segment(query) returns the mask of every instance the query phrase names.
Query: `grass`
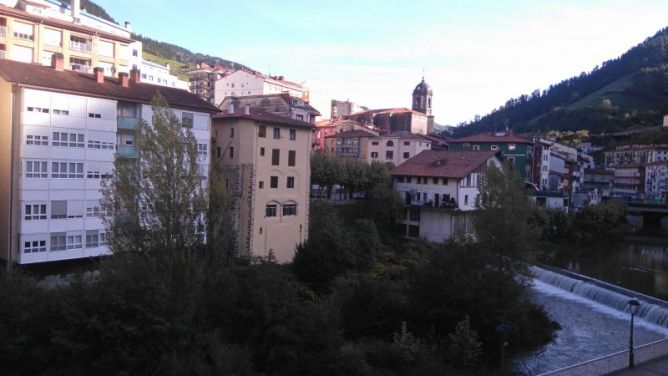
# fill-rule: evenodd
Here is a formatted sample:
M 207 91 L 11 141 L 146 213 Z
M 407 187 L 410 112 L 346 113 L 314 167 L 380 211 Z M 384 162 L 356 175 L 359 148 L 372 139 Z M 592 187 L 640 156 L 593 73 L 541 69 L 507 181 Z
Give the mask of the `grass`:
M 182 68 L 187 66 L 186 64 L 173 60 L 157 56 L 143 50 L 143 58 L 148 61 L 165 66 L 165 65 L 169 64 L 171 68 L 171 74 L 176 75 L 178 78 L 187 82 L 189 79 L 188 75 L 185 73 L 187 69 Z
M 643 100 L 636 97 L 623 94 L 624 90 L 633 84 L 633 73 L 612 82 L 604 87 L 565 107 L 566 112 L 586 108 L 596 108 L 600 107 L 601 103 L 604 99 L 610 99 L 613 106 L 622 109 L 629 109 L 642 111 L 655 109 L 653 105 Z

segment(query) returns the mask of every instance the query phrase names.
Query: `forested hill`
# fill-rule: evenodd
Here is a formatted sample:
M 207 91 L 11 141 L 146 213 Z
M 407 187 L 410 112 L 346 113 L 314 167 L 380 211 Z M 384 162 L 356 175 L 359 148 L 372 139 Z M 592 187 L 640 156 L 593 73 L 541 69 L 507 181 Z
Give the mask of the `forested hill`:
M 632 127 L 656 125 L 660 122 L 664 114 L 668 114 L 668 28 L 664 28 L 651 37 L 629 50 L 618 58 L 606 61 L 589 72 L 565 80 L 541 92 L 537 90 L 532 93 L 508 100 L 504 105 L 485 116 L 455 128 L 455 136 L 463 136 L 488 131 L 502 130 L 509 128 L 522 133 L 542 132 L 548 130 L 588 130 L 592 133 L 617 131 Z
M 218 57 L 199 53 L 195 53 L 183 47 L 171 43 L 163 42 L 138 34 L 133 34 L 132 38 L 142 42 L 143 46 L 143 51 L 162 58 L 184 64 L 204 62 L 211 65 L 219 65 L 230 68 L 237 69 L 244 66 L 238 63 Z M 88 0 L 81 0 L 81 8 L 90 14 L 111 22 L 117 23 L 115 19 L 109 15 L 104 8 L 92 1 Z M 71 0 L 61 0 L 62 3 L 71 4 Z M 172 67 L 177 70 L 181 67 Z

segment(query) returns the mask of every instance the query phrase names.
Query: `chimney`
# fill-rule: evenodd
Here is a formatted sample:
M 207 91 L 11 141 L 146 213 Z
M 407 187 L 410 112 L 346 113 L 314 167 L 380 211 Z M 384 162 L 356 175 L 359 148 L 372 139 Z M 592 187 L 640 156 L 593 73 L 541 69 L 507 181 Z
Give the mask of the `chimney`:
M 141 71 L 136 68 L 133 68 L 130 72 L 130 80 L 135 82 L 136 84 L 140 84 L 141 80 L 141 76 L 140 72 Z
M 234 102 L 231 102 L 229 105 L 228 110 L 228 114 L 234 114 L 235 108 Z
M 250 104 L 245 104 L 244 109 L 244 115 L 250 115 Z
M 132 30 L 132 26 L 130 22 L 126 21 L 125 22 L 125 28 L 126 30 L 131 32 Z
M 94 76 L 97 83 L 104 83 L 104 68 L 100 67 L 95 67 L 93 71 Z
M 80 21 L 80 0 L 72 0 L 71 3 L 71 11 L 74 23 L 79 23 Z
M 129 87 L 129 74 L 126 72 L 120 72 L 119 75 L 119 81 L 123 88 L 124 87 Z
M 52 68 L 58 71 L 63 71 L 64 69 L 64 57 L 62 53 L 53 53 L 51 61 L 51 68 Z

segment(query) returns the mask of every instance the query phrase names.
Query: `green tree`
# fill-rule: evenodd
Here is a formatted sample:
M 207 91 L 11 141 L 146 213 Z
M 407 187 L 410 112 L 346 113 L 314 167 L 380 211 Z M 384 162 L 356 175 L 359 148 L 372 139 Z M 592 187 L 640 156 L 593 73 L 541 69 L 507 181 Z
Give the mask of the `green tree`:
M 449 363 L 458 368 L 471 368 L 475 367 L 479 364 L 482 353 L 481 343 L 479 342 L 477 332 L 471 328 L 470 320 L 467 315 L 464 320 L 458 322 L 453 332 L 448 335 L 449 341 L 447 356 Z
M 154 96 L 152 103 L 152 120 L 150 124 L 144 120 L 139 122 L 135 135 L 138 160 L 119 157 L 115 159 L 113 176 L 103 181 L 103 205 L 111 209 L 113 214 L 104 218 L 110 246 L 113 252 L 126 251 L 161 250 L 173 252 L 186 250 L 202 243 L 207 200 L 202 180 L 202 172 L 198 164 L 197 143 L 191 130 L 183 126 L 164 98 L 159 93 Z
M 500 256 L 506 267 L 510 266 L 508 261 L 525 259 L 538 238 L 538 230 L 529 225 L 529 216 L 531 212 L 531 204 L 524 189 L 524 182 L 519 175 L 508 163 L 504 163 L 500 169 L 491 165 L 487 167 L 485 176 L 480 187 L 480 196 L 479 205 L 473 216 L 473 223 L 479 245 Z

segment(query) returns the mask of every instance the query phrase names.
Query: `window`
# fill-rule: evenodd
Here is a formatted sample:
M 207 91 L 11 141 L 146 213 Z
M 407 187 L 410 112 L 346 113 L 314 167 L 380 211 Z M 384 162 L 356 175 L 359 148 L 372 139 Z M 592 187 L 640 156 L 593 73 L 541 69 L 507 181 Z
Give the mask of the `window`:
M 278 128 L 274 127 L 273 130 L 273 138 L 276 139 L 280 139 L 280 128 Z
M 194 123 L 194 114 L 192 113 L 186 112 L 182 112 L 182 126 L 186 128 L 192 128 Z
M 216 156 L 219 158 L 221 155 L 221 149 L 222 148 L 218 147 L 216 149 Z
M 48 28 L 44 28 L 43 39 L 44 43 L 54 46 L 61 46 L 62 44 L 62 32 L 59 30 L 52 29 Z
M 276 217 L 277 215 L 277 205 L 275 204 L 268 204 L 267 206 L 266 204 L 265 215 L 267 217 Z
M 266 138 L 266 127 L 264 126 L 259 126 L 258 131 L 258 137 Z
M 62 232 L 58 233 L 51 233 L 50 250 L 51 251 L 58 251 L 65 250 L 66 248 L 66 233 Z
M 48 136 L 32 135 L 26 135 L 26 145 L 37 145 L 48 146 Z
M 465 148 L 469 148 L 470 147 L 470 143 L 463 143 L 463 145 L 461 145 Z
M 264 156 L 265 154 L 265 149 L 266 148 L 262 147 L 260 149 L 260 156 Z
M 47 204 L 26 204 L 25 207 L 24 219 L 27 221 L 34 220 L 47 220 Z
M 394 145 L 393 141 L 389 140 L 388 140 L 386 144 L 386 146 L 391 147 L 389 146 L 394 146 Z
M 259 181 L 259 189 L 263 189 L 264 187 L 264 181 Z
M 53 132 L 53 139 L 52 146 L 68 147 L 72 147 L 83 148 L 84 146 L 84 134 L 71 133 L 63 132 Z
M 67 218 L 67 201 L 62 200 L 64 201 L 51 201 L 51 219 L 58 219 Z
M 278 149 L 272 149 L 272 165 L 277 166 L 279 165 L 280 161 L 280 150 Z
M 26 161 L 25 178 L 48 178 L 47 166 L 47 162 L 35 161 Z
M 229 147 L 229 155 L 230 159 L 233 159 L 234 157 L 234 147 Z
M 403 154 L 403 158 L 406 159 L 410 158 L 410 153 L 408 152 L 404 152 Z
M 404 141 L 404 143 L 403 143 L 405 146 L 409 146 L 410 145 L 410 141 Z
M 297 115 L 296 116 L 296 120 L 302 121 L 304 120 L 304 116 L 300 114 L 299 114 Z
M 294 188 L 294 177 L 290 176 L 291 177 L 287 177 L 286 183 L 286 187 L 289 188 Z
M 98 206 L 90 206 L 86 208 L 86 218 L 96 218 L 101 216 L 100 209 L 100 207 Z
M 100 179 L 101 176 L 100 172 L 99 163 L 91 162 L 89 162 L 87 166 L 87 179 Z
M 83 178 L 83 163 L 71 162 L 52 162 L 52 171 L 51 178 L 74 178 L 76 179 Z
M 297 213 L 297 208 L 296 204 L 284 204 L 283 207 L 283 216 L 295 216 Z
M 480 145 L 473 145 L 473 151 L 479 151 L 480 149 Z
M 49 108 L 36 107 L 32 106 L 28 106 L 27 109 L 28 112 L 48 113 L 49 113 Z
M 295 166 L 296 160 L 296 151 L 294 150 L 289 150 L 288 159 L 288 166 Z
M 516 144 L 509 144 L 508 146 L 508 150 L 511 151 L 517 150 L 516 149 Z
M 13 30 L 14 37 L 21 39 L 29 40 L 33 40 L 34 36 L 33 35 L 33 25 L 19 22 L 14 22 Z
M 197 144 L 197 150 L 198 156 L 203 157 L 201 158 L 206 158 L 208 151 L 208 145 L 206 144 Z
M 107 244 L 107 238 L 106 233 L 101 233 L 103 232 L 99 233 L 100 245 L 101 246 L 106 246 Z
M 498 149 L 498 145 L 491 145 L 490 149 L 493 151 L 497 151 Z
M 82 248 L 82 235 L 68 235 L 67 238 L 66 248 L 69 249 L 75 249 Z
M 294 129 L 290 129 L 289 132 L 289 140 L 296 140 L 296 130 Z
M 24 241 L 24 253 L 28 253 L 45 252 L 46 250 L 46 241 L 44 240 L 38 240 L 34 241 Z
M 17 45 L 13 46 L 12 58 L 13 60 L 22 62 L 27 63 L 32 63 L 33 59 L 33 49 L 29 47 L 25 47 Z
M 90 149 L 98 149 L 111 150 L 115 150 L 115 143 L 108 141 L 100 141 L 100 135 L 89 131 L 87 146 Z
M 85 247 L 88 248 L 95 248 L 99 246 L 99 234 L 98 230 L 88 230 L 90 231 L 86 231 L 86 242 Z
M 468 204 L 468 200 L 469 196 L 467 195 L 465 195 L 464 198 L 464 204 L 466 205 Z
M 404 181 L 404 176 L 398 176 L 397 178 L 397 182 L 399 183 L 403 183 Z
M 233 138 L 234 136 L 234 128 L 230 128 L 230 136 L 228 137 Z
M 419 225 L 409 225 L 408 228 L 408 236 L 411 237 L 415 238 L 419 238 Z
M 410 209 L 409 212 L 409 220 L 412 221 L 419 222 L 420 220 L 420 210 L 418 209 Z
M 270 179 L 270 188 L 278 188 L 278 177 L 276 176 L 271 176 Z
M 88 113 L 88 117 L 91 118 L 101 118 L 101 113 Z
M 379 145 L 379 142 L 378 141 L 374 141 L 373 140 L 372 145 Z
M 378 157 L 378 152 L 372 152 L 371 154 L 371 158 L 373 159 L 377 159 Z
M 446 177 L 442 178 L 442 183 L 443 185 L 447 185 L 448 183 L 448 178 L 444 178 Z
M 439 178 L 435 177 L 433 179 L 433 184 L 438 184 Z
M 392 160 L 393 158 L 393 151 L 389 150 L 387 151 L 386 152 L 386 160 Z

